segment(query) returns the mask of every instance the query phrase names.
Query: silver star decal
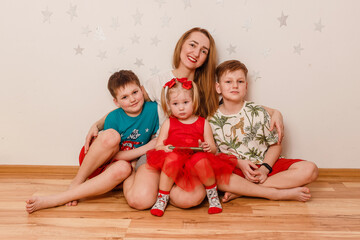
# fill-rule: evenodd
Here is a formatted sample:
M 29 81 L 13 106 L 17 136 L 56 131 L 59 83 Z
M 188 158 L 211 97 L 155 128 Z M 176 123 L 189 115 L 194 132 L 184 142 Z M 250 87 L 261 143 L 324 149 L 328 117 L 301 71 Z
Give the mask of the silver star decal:
M 120 26 L 118 18 L 114 18 L 116 17 L 112 18 L 112 24 L 109 26 L 112 28 L 116 31 Z
M 253 71 L 250 77 L 251 79 L 252 80 L 256 82 L 257 80 L 261 78 L 260 73 L 259 71 Z
M 155 37 L 151 38 L 151 45 L 153 45 L 158 46 L 158 44 L 160 41 L 157 37 L 156 35 Z
M 156 67 L 158 66 L 154 66 L 154 67 L 150 69 L 151 73 L 151 75 L 157 75 L 159 72 L 160 70 Z
M 119 48 L 118 49 L 118 54 L 122 54 L 125 53 L 126 50 L 125 50 L 123 46 Z
M 134 33 L 133 37 L 131 37 L 132 44 L 137 43 L 139 43 L 140 36 L 139 36 L 135 34 Z
M 145 132 L 149 132 L 149 129 L 147 128 L 146 127 Z
M 265 58 L 271 53 L 271 49 L 268 48 L 263 50 L 262 54 Z
M 47 22 L 50 23 L 50 18 L 53 13 L 48 10 L 48 6 L 46 9 L 47 10 L 41 11 L 43 16 L 43 23 Z
M 305 50 L 302 48 L 300 43 L 296 46 L 294 46 L 294 53 L 296 53 L 300 55 L 301 55 L 301 51 Z
M 144 60 L 136 58 L 136 62 L 134 64 L 138 66 L 136 67 L 142 67 L 140 66 L 144 65 L 142 61 Z
M 77 6 L 75 5 L 70 4 L 70 5 L 69 9 L 66 13 L 70 15 L 71 19 L 72 21 L 74 17 L 77 17 L 77 13 L 76 12 Z
M 141 20 L 141 19 L 143 15 L 143 14 L 140 13 L 138 9 L 137 9 L 135 14 L 133 16 L 135 22 L 134 25 L 140 24 L 141 25 L 142 25 Z
M 191 8 L 191 4 L 190 0 L 183 0 L 184 5 L 184 9 L 187 9 L 188 7 Z
M 315 31 L 317 31 L 322 32 L 322 28 L 326 27 L 323 25 L 322 26 L 321 18 L 318 23 L 315 23 Z
M 162 27 L 164 28 L 165 27 L 169 27 L 169 23 L 171 19 L 171 17 L 168 17 L 166 13 L 165 14 L 162 18 L 161 21 L 162 19 Z
M 82 48 L 78 45 L 75 49 L 74 47 L 75 53 L 75 55 L 79 55 L 78 54 L 82 55 L 82 53 L 84 49 L 85 48 Z
M 85 26 L 87 27 L 83 27 L 82 30 L 82 34 L 86 35 L 87 38 L 90 33 L 91 33 L 91 29 L 90 31 L 89 26 Z
M 99 27 L 96 27 L 95 34 L 95 39 L 103 41 L 106 40 L 105 34 L 104 33 L 101 27 L 97 26 Z
M 281 15 L 278 19 L 280 23 L 280 27 L 285 26 L 287 26 L 286 20 L 287 22 L 288 15 L 284 15 L 283 11 Z
M 246 30 L 248 33 L 249 28 L 250 29 L 252 21 L 252 19 L 248 19 L 243 25 L 242 28 Z
M 226 49 L 229 53 L 229 55 L 233 53 L 237 53 L 236 52 L 235 50 L 236 46 L 233 46 L 231 43 L 227 49 Z
M 106 51 L 100 51 L 98 55 L 96 56 L 98 57 L 102 60 L 106 59 L 107 58 L 106 53 Z
M 159 6 L 159 8 L 163 7 L 161 6 L 166 2 L 163 0 L 155 0 L 155 2 L 157 2 Z
M 221 5 L 223 6 L 224 4 L 224 0 L 216 0 L 216 4 Z

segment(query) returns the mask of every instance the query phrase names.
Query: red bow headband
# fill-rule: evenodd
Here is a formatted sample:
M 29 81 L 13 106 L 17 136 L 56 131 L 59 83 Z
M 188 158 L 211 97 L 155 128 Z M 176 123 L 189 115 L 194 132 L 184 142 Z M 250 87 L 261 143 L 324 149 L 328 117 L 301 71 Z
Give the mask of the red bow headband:
M 192 88 L 192 81 L 187 80 L 187 78 L 174 78 L 172 79 L 166 83 L 163 87 L 166 88 L 164 87 L 172 88 L 176 83 L 175 79 L 176 80 L 181 83 L 183 88 L 188 90 Z

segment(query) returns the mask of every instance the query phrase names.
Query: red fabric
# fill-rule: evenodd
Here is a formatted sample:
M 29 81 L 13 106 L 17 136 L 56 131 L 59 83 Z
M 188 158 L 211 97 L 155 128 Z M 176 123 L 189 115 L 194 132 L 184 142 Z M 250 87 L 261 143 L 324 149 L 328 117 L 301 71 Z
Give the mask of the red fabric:
M 289 167 L 293 164 L 300 161 L 304 161 L 305 160 L 297 159 L 289 159 L 281 158 L 277 160 L 272 168 L 273 171 L 269 174 L 268 175 L 269 177 L 283 171 L 288 170 Z M 239 168 L 235 168 L 234 173 L 244 178 L 245 178 L 244 174 L 243 173 Z M 256 165 L 259 167 L 262 165 Z
M 105 163 L 95 170 L 88 178 L 89 179 L 95 177 L 103 172 L 104 172 L 108 165 L 109 165 L 117 161 L 119 161 L 115 159 L 113 159 Z M 83 161 L 85 157 L 85 147 L 83 146 L 80 152 L 79 157 L 79 165 L 81 166 Z
M 179 187 L 187 191 L 192 191 L 196 185 L 201 184 L 194 169 L 194 165 L 201 164 L 201 169 L 205 178 L 210 178 L 215 177 L 217 182 L 227 184 L 230 176 L 235 168 L 237 161 L 234 156 L 221 153 L 216 155 L 208 152 L 195 152 L 191 150 L 183 149 L 175 149 L 171 152 L 166 152 L 162 150 L 151 150 L 147 152 L 147 163 L 152 167 L 158 170 L 162 170 L 168 176 L 172 178 Z M 204 141 L 204 129 L 205 119 L 201 117 L 192 124 L 183 124 L 178 119 L 171 117 L 168 138 L 164 141 L 164 145 L 171 145 L 177 147 L 198 147 L 198 140 Z

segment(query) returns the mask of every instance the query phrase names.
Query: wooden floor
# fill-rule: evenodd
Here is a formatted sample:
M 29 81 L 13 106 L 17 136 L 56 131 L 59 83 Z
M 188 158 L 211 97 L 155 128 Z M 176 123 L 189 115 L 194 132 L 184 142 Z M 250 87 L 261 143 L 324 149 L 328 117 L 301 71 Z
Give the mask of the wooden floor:
M 166 211 L 164 216 L 160 218 L 152 216 L 149 211 L 138 211 L 128 207 L 121 191 L 114 191 L 102 196 L 81 201 L 77 207 L 69 207 L 63 206 L 55 208 L 42 210 L 29 215 L 25 210 L 25 201 L 29 196 L 50 194 L 66 190 L 77 169 L 73 167 L 58 167 L 0 166 L 0 239 L 190 239 L 338 239 L 360 239 L 360 169 L 351 169 L 339 170 L 321 169 L 319 178 L 316 182 L 309 185 L 313 198 L 308 202 L 304 203 L 292 201 L 272 201 L 254 198 L 239 198 L 223 205 L 223 213 L 215 215 L 207 215 L 207 202 L 196 208 L 184 210 L 169 206 Z

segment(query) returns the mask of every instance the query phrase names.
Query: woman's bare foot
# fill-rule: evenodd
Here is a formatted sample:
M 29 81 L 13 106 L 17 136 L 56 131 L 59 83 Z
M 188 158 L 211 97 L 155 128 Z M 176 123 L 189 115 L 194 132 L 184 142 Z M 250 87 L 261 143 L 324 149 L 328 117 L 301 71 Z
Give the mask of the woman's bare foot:
M 223 198 L 222 197 L 222 202 L 225 203 L 230 201 L 239 197 L 241 197 L 241 195 L 239 195 L 229 192 L 225 192 Z
M 82 183 L 78 183 L 73 181 L 69 186 L 68 190 L 72 189 L 81 184 Z M 77 206 L 78 202 L 78 200 L 74 200 L 74 201 L 69 202 L 64 205 L 68 206 Z
M 294 200 L 304 202 L 310 200 L 311 196 L 309 188 L 305 187 L 295 187 L 297 188 L 285 189 L 279 189 L 279 193 L 271 200 Z

